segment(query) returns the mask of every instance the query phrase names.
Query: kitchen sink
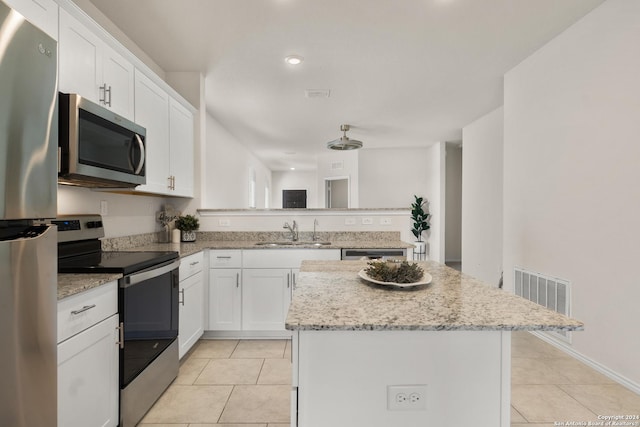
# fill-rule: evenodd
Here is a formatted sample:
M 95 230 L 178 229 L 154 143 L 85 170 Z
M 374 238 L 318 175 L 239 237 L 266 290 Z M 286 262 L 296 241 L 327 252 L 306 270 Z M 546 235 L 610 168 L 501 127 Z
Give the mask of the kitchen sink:
M 259 242 L 255 243 L 256 246 L 269 247 L 295 246 L 307 246 L 318 247 L 330 245 L 332 244 L 329 242 L 305 241 L 281 241 L 277 242 Z

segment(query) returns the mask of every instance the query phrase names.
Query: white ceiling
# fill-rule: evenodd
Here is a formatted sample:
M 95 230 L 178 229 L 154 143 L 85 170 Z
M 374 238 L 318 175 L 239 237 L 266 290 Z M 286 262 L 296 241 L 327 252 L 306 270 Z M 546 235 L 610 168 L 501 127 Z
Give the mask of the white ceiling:
M 604 1 L 599 0 L 136 0 L 90 0 L 166 71 L 202 71 L 206 76 L 206 100 L 208 112 L 273 170 L 315 168 L 315 155 L 327 152 L 326 143 L 340 136 L 339 126 L 345 122 L 353 127 L 347 136 L 363 141 L 366 148 L 425 146 L 441 141 L 460 141 L 462 127 L 503 104 L 503 74 Z M 307 99 L 305 89 L 330 89 L 329 99 Z M 296 67 L 285 64 L 284 57 L 292 54 L 303 56 L 304 62 Z

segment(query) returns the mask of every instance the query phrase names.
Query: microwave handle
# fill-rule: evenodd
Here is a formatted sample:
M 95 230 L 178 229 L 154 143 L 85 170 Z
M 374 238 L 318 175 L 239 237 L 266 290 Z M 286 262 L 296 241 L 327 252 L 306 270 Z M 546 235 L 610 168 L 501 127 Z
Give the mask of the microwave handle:
M 145 161 L 145 152 L 144 145 L 142 140 L 138 134 L 135 134 L 135 137 L 138 143 L 141 155 L 140 157 L 140 161 L 134 173 L 137 175 L 139 175 L 144 165 Z

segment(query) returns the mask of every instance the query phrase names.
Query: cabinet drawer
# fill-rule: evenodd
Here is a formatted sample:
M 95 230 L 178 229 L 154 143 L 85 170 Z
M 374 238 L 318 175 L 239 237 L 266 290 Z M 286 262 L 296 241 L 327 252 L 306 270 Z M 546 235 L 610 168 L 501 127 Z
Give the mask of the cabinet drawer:
M 300 268 L 300 265 L 303 260 L 340 260 L 341 253 L 339 249 L 252 249 L 244 251 L 243 258 L 243 268 Z
M 181 259 L 179 270 L 179 277 L 181 281 L 203 270 L 203 254 L 204 253 L 200 252 L 195 254 L 190 255 Z
M 57 341 L 59 343 L 109 317 L 117 312 L 118 291 L 117 280 L 87 291 L 63 299 L 58 302 L 57 315 Z
M 240 268 L 242 263 L 242 258 L 240 250 L 211 250 L 209 254 L 209 264 L 210 268 Z

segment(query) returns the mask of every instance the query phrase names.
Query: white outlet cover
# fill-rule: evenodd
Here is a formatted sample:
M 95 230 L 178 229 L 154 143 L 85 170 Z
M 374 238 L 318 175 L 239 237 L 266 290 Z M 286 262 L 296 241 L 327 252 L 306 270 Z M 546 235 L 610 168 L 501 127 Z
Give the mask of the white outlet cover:
M 392 411 L 426 411 L 427 393 L 427 385 L 421 384 L 416 385 L 391 385 L 387 386 L 387 410 Z
M 346 218 L 345 221 L 345 225 L 355 225 L 356 223 L 356 219 L 354 218 Z
M 365 225 L 371 225 L 373 224 L 373 220 L 374 219 L 366 217 L 368 218 L 362 218 L 362 224 Z

